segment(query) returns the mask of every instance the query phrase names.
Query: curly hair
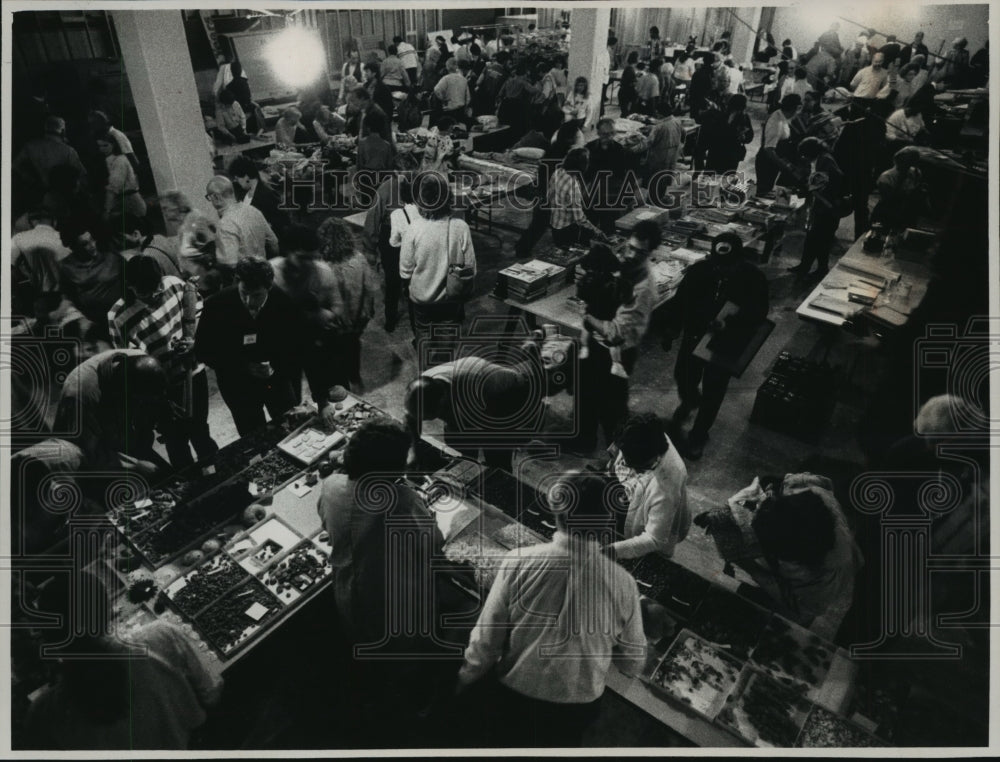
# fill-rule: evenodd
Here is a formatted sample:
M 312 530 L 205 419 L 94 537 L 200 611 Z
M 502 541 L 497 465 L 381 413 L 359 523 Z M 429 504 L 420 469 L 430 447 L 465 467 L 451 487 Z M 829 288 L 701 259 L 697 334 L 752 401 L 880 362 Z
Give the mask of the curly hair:
M 625 423 L 618 437 L 618 444 L 627 465 L 634 467 L 646 464 L 669 451 L 669 445 L 662 422 L 652 413 L 633 414 Z
M 270 288 L 274 280 L 274 271 L 271 263 L 267 260 L 258 259 L 253 257 L 242 257 L 235 266 L 235 279 L 249 289 Z
M 345 261 L 357 251 L 357 244 L 355 236 L 349 224 L 343 218 L 331 216 L 320 225 L 317 231 L 320 246 L 319 250 L 322 259 L 333 264 Z
M 343 459 L 345 472 L 350 480 L 355 481 L 367 475 L 380 473 L 401 474 L 405 471 L 407 456 L 410 445 L 410 435 L 402 424 L 389 418 L 379 418 L 363 423 L 351 438 L 346 447 Z

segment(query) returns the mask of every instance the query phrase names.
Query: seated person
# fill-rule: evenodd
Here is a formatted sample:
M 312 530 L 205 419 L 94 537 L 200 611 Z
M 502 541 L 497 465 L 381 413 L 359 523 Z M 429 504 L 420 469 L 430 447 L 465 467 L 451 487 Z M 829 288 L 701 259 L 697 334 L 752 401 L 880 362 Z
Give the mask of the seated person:
M 691 518 L 687 495 L 687 473 L 685 464 L 654 414 L 635 414 L 627 420 L 616 443 L 617 452 L 611 468 L 625 489 L 629 502 L 622 526 L 623 539 L 613 544 L 611 550 L 616 558 L 635 558 L 655 552 L 671 557 L 677 543 L 684 540 L 690 528 Z
M 893 167 L 882 173 L 877 180 L 877 187 L 879 199 L 872 212 L 872 221 L 881 223 L 891 229 L 899 230 L 907 227 L 907 222 L 924 213 L 929 213 L 929 196 L 919 165 L 920 158 L 919 149 L 912 147 L 903 147 L 893 157 Z
M 928 134 L 918 104 L 908 102 L 904 107 L 893 112 L 886 121 L 886 149 L 890 155 L 894 155 L 899 149 L 908 145 L 923 145 L 927 143 Z
M 297 108 L 293 106 L 285 110 L 275 126 L 275 141 L 278 146 L 294 147 L 295 145 L 308 142 L 308 134 L 301 122 L 302 112 Z
M 245 143 L 251 140 L 247 132 L 247 116 L 231 89 L 224 88 L 219 95 L 215 116 L 215 136 L 217 140 L 228 143 Z
M 332 141 L 333 136 L 344 134 L 347 122 L 344 118 L 332 110 L 325 104 L 319 104 L 315 112 L 313 122 L 313 128 L 320 142 L 326 144 Z

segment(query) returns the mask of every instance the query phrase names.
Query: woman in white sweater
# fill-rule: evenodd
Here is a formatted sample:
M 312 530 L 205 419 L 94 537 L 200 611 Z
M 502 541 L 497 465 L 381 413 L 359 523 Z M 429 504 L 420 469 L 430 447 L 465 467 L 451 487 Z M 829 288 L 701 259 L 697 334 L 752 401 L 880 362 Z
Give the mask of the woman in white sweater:
M 452 216 L 453 199 L 446 177 L 434 171 L 418 175 L 413 190 L 413 198 L 421 216 L 404 231 L 401 239 L 400 274 L 409 296 L 414 340 L 430 336 L 435 325 L 460 325 L 464 320 L 464 298 L 448 291 L 449 271 L 456 272 L 460 269 L 474 276 L 476 271 L 476 261 L 469 227 L 465 221 Z

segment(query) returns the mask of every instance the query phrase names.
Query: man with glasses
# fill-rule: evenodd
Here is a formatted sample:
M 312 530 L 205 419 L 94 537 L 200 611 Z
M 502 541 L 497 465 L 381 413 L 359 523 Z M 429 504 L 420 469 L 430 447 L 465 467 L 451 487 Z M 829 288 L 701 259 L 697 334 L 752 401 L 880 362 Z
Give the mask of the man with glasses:
M 260 210 L 237 201 L 233 184 L 226 176 L 215 176 L 209 182 L 206 189 L 206 197 L 219 216 L 216 238 L 216 261 L 219 266 L 232 269 L 242 257 L 251 257 L 259 259 L 271 258 L 278 255 L 278 240 L 272 228 Z
M 650 413 L 632 415 L 625 424 L 616 444 L 618 451 L 612 465 L 613 472 L 625 488 L 629 503 L 620 532 L 624 538 L 610 545 L 609 554 L 616 559 L 637 558 L 656 551 L 668 557 L 673 555 L 674 547 L 685 538 L 690 528 L 691 518 L 686 489 L 687 474 L 684 462 L 671 442 L 658 418 Z
M 117 348 L 132 348 L 141 349 L 159 361 L 167 375 L 166 409 L 158 425 L 172 466 L 178 469 L 194 463 L 189 446 L 194 447 L 199 460 L 209 457 L 219 449 L 210 434 L 208 424 L 208 381 L 204 366 L 195 366 L 192 357 L 195 329 L 201 305 L 193 286 L 174 276 L 164 276 L 156 260 L 143 253 L 126 262 L 125 279 L 126 295 L 115 303 L 108 316 L 112 345 Z

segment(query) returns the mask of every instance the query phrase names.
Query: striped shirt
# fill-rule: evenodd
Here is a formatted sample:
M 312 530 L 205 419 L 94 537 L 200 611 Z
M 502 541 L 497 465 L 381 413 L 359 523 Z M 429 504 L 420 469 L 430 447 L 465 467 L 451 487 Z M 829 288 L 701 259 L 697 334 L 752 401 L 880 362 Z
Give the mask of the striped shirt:
M 583 198 L 578 175 L 566 172 L 563 168 L 558 168 L 550 181 L 549 202 L 551 209 L 551 228 L 559 230 L 563 229 L 574 223 L 585 224 L 586 220 L 583 209 Z
M 108 317 L 112 343 L 115 348 L 131 348 L 140 349 L 161 362 L 170 381 L 179 381 L 184 372 L 184 366 L 173 359 L 171 348 L 171 341 L 183 338 L 182 324 L 185 283 L 179 278 L 167 275 L 161 281 L 162 296 L 157 306 L 152 308 L 138 301 L 126 305 L 125 299 L 119 299 L 110 310 Z M 200 315 L 202 305 L 200 298 L 196 309 Z

